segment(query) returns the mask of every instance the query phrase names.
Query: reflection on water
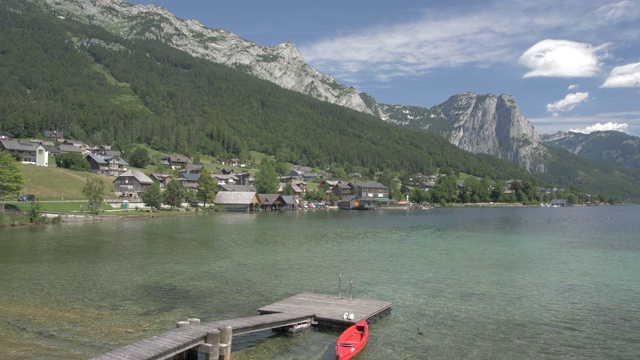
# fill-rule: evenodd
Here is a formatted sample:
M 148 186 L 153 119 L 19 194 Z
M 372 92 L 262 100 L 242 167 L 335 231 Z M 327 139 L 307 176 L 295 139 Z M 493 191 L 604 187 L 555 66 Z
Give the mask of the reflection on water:
M 205 321 L 257 315 L 256 309 L 300 292 L 338 294 L 338 275 L 342 275 L 342 285 L 353 282 L 353 296 L 394 302 L 392 313 L 371 326 L 370 342 L 360 357 L 365 359 L 426 358 L 633 358 L 640 353 L 640 344 L 632 334 L 640 334 L 640 287 L 635 277 L 640 269 L 638 207 L 611 207 L 607 208 L 529 209 L 434 209 L 427 211 L 388 211 L 352 212 L 338 211 L 204 214 L 166 219 L 82 223 L 0 230 L 0 358 L 14 357 L 68 359 L 83 359 L 173 328 L 175 322 L 195 316 Z M 337 332 L 315 328 L 293 338 L 278 333 L 264 332 L 234 339 L 234 359 L 331 359 Z

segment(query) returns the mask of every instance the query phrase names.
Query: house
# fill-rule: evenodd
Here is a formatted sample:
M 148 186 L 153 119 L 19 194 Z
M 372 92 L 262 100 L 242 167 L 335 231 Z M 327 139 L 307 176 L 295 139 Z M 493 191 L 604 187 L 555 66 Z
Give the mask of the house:
M 12 135 L 6 132 L 0 132 L 0 140 L 12 140 Z
M 432 188 L 436 186 L 436 183 L 437 182 L 429 180 L 431 181 L 425 181 L 420 183 L 418 187 L 422 190 L 424 191 L 428 191 Z
M 289 176 L 294 177 L 299 179 L 303 179 L 308 181 L 312 181 L 319 178 L 320 177 L 317 173 L 313 173 L 313 172 L 312 168 L 308 167 L 300 166 L 296 166 L 286 174 Z
M 189 159 L 185 157 L 177 156 L 166 156 L 160 159 L 162 164 L 167 164 L 174 170 L 176 169 L 180 169 L 184 168 L 188 165 Z
M 347 183 L 339 182 L 336 184 L 331 188 L 331 192 L 339 198 L 341 198 L 353 195 L 353 188 Z
M 306 192 L 306 185 L 304 182 L 292 180 L 288 183 L 290 184 L 293 191 L 293 195 L 298 196 L 298 197 L 302 195 Z M 278 193 L 282 193 L 285 191 L 287 184 L 285 183 L 280 183 L 279 186 Z
M 346 196 L 341 198 L 337 203 L 338 208 L 344 210 L 356 210 L 360 208 L 360 204 L 358 196 L 354 195 L 349 195 L 351 196 Z
M 225 191 L 219 191 L 214 200 L 214 204 L 224 208 L 228 211 L 255 211 L 260 209 L 260 204 L 256 192 Z
M 269 210 L 267 211 L 276 210 L 281 210 L 288 206 L 285 201 L 280 194 L 259 194 L 257 195 L 260 205 L 261 210 Z
M 49 155 L 48 150 L 41 144 L 36 147 L 36 166 L 43 166 L 47 167 L 48 165 L 48 159 Z
M 117 176 L 127 171 L 128 163 L 123 159 L 117 156 L 109 156 L 91 155 L 87 155 L 86 159 L 89 163 L 91 168 L 91 172 L 98 175 L 109 176 Z
M 238 180 L 237 184 L 242 185 L 250 185 L 252 182 L 251 175 L 248 173 L 237 173 L 235 174 L 234 174 Z
M 326 191 L 331 189 L 341 181 L 325 180 L 318 184 L 318 189 Z
M 44 138 L 45 138 L 54 143 L 57 142 L 64 142 L 63 131 L 44 131 L 43 134 Z
M 77 147 L 81 150 L 82 154 L 85 154 L 89 152 L 87 149 L 87 145 L 80 141 L 74 140 L 65 139 L 63 143 L 63 145 L 71 145 Z
M 389 188 L 379 183 L 367 183 L 357 182 L 355 183 L 349 183 L 349 185 L 353 190 L 353 194 L 357 195 L 361 198 L 389 198 Z
M 129 170 L 117 176 L 113 182 L 114 186 L 114 193 L 120 196 L 138 197 L 139 194 L 144 192 L 153 184 L 153 180 L 139 170 Z
M 299 200 L 296 196 L 292 196 L 283 195 L 281 196 L 287 209 L 291 210 L 295 210 L 298 208 L 299 204 Z
M 213 174 L 211 175 L 215 183 L 220 186 L 221 185 L 240 185 L 239 180 L 236 176 L 231 174 L 227 175 L 221 174 Z
M 83 153 L 82 149 L 76 146 L 67 144 L 62 144 L 52 149 L 51 152 L 54 155 L 59 154 L 70 153 L 74 153 L 83 154 Z
M 199 174 L 198 175 L 202 173 L 204 170 L 204 166 L 202 165 L 188 165 L 183 168 L 184 169 L 179 170 L 180 173 Z
M 8 153 L 14 157 L 19 161 L 25 164 L 36 164 L 36 157 L 37 149 L 35 145 L 30 143 L 19 142 L 11 140 L 0 140 L 0 149 Z
M 178 176 L 177 180 L 181 186 L 181 187 L 185 188 L 189 188 L 195 190 L 197 190 L 199 186 L 198 181 L 200 176 L 199 174 L 183 173 L 179 173 Z
M 151 177 L 151 179 L 159 183 L 161 189 L 166 187 L 166 186 L 173 178 L 173 176 L 166 174 L 156 173 L 152 173 L 150 177 Z
M 96 150 L 95 151 L 97 155 L 106 156 L 116 156 L 120 157 L 122 156 L 121 152 L 116 150 L 112 150 L 111 146 L 103 145 L 102 145 Z

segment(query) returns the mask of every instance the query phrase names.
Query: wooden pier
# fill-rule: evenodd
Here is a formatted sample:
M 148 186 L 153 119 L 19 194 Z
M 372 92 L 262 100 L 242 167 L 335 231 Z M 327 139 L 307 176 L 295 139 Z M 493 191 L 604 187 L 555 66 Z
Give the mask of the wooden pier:
M 308 293 L 302 293 L 258 309 L 261 315 L 243 318 L 205 323 L 201 324 L 199 319 L 191 319 L 178 322 L 177 328 L 167 332 L 115 350 L 94 358 L 98 360 L 171 359 L 186 359 L 189 354 L 199 355 L 206 360 L 230 359 L 232 337 L 239 335 L 271 329 L 279 329 L 294 328 L 298 326 L 317 325 L 337 327 L 346 327 L 362 320 L 373 322 L 391 311 L 391 303 L 387 302 L 359 299 L 354 299 Z
M 315 322 L 320 325 L 334 327 L 347 327 L 366 319 L 370 323 L 376 321 L 377 319 L 390 313 L 392 303 L 388 302 L 360 299 L 355 299 L 309 293 L 302 293 L 258 309 L 261 314 L 286 313 L 298 313 L 302 312 L 315 314 Z M 353 319 L 345 318 L 345 314 L 353 314 Z

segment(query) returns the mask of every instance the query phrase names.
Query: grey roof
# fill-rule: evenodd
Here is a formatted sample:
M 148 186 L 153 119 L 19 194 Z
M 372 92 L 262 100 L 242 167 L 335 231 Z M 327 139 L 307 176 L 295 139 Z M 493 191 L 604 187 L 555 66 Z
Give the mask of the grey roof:
M 221 184 L 217 187 L 222 191 L 234 191 L 255 192 L 256 190 L 254 186 L 252 185 L 241 185 L 225 184 Z
M 107 162 L 104 158 L 104 157 L 97 155 L 87 155 L 87 158 L 89 158 L 95 161 L 96 163 L 101 164 L 107 164 Z
M 286 204 L 290 205 L 295 203 L 295 199 L 294 196 L 288 195 L 282 195 L 282 198 Z
M 238 180 L 238 177 L 234 175 L 228 174 L 213 174 L 211 175 L 214 179 L 225 180 L 231 179 L 235 180 Z
M 93 159 L 96 163 L 101 164 L 106 164 L 115 156 L 108 156 L 94 155 L 90 154 L 92 155 L 87 155 L 87 157 Z M 128 164 L 124 159 L 117 157 L 116 156 L 118 164 L 126 166 Z
M 138 170 L 129 170 L 119 175 L 116 179 L 122 177 L 133 177 L 137 179 L 141 184 L 151 184 L 154 182 L 149 177 L 140 171 Z
M 277 194 L 258 194 L 258 197 L 261 204 L 265 204 L 265 203 L 269 204 L 273 204 L 281 195 Z
M 377 188 L 387 188 L 387 187 L 380 183 L 374 182 L 372 183 L 357 182 L 351 184 L 358 187 Z
M 82 153 L 82 151 L 79 147 L 72 145 L 62 144 L 57 147 L 57 148 L 60 152 L 61 153 Z
M 255 192 L 228 191 L 227 191 L 218 192 L 214 201 L 214 204 L 221 204 L 219 205 L 228 204 L 230 205 L 235 204 L 251 204 L 256 196 Z
M 182 178 L 190 182 L 197 182 L 199 179 L 200 175 L 198 174 L 184 173 L 180 173 L 178 176 L 178 178 Z
M 8 150 L 34 151 L 36 150 L 36 146 L 35 145 L 31 143 L 19 142 L 11 140 L 0 140 L 2 147 Z

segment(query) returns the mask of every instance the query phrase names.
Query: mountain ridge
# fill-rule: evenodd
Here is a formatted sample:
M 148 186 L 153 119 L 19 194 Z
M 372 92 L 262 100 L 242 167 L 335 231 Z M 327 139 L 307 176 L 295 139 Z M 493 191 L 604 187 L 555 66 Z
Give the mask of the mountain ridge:
M 566 150 L 574 154 L 591 159 L 600 161 L 630 169 L 640 169 L 640 138 L 622 132 L 614 131 L 597 131 L 587 134 L 575 132 L 560 132 L 554 134 L 550 134 L 541 136 L 541 140 L 546 145 Z
M 5 115 L 0 129 L 23 137 L 36 136 L 42 130 L 63 128 L 66 135 L 95 143 L 146 144 L 160 151 L 170 151 L 188 155 L 196 153 L 243 157 L 249 149 L 276 156 L 278 160 L 312 166 L 330 167 L 344 166 L 347 173 L 359 170 L 373 178 L 377 170 L 397 171 L 403 174 L 434 174 L 443 168 L 483 178 L 502 179 L 532 179 L 531 175 L 505 160 L 461 150 L 440 136 L 387 123 L 374 116 L 317 100 L 223 65 L 197 57 L 153 39 L 130 40 L 98 26 L 76 21 L 73 14 L 59 11 L 35 12 L 33 2 L 7 0 L 0 4 L 0 34 L 0 70 L 7 74 L 6 81 L 0 84 L 0 113 Z M 548 183 L 563 187 L 584 187 L 585 191 L 610 193 L 622 200 L 640 198 L 640 190 L 634 180 L 639 178 L 637 174 L 612 167 L 594 170 L 595 162 L 583 161 L 563 150 L 551 151 L 545 163 L 545 174 L 535 174 Z M 452 130 L 449 120 L 428 109 L 391 106 L 381 104 L 379 108 L 407 116 L 408 122 L 422 117 L 429 118 L 431 130 L 441 127 L 443 132 Z M 515 105 L 503 100 L 504 111 L 511 116 L 517 115 Z M 496 96 L 467 94 L 479 103 Z M 501 111 L 495 106 L 486 108 L 497 116 Z M 375 101 L 363 93 L 363 101 Z
M 61 12 L 70 12 L 90 23 L 97 23 L 130 39 L 154 39 L 198 57 L 235 68 L 276 84 L 286 89 L 299 92 L 317 99 L 375 116 L 385 121 L 407 127 L 436 132 L 461 148 L 474 153 L 485 153 L 511 161 L 530 172 L 544 172 L 544 150 L 530 124 L 519 112 L 513 98 L 500 104 L 511 103 L 507 106 L 494 107 L 490 114 L 503 115 L 498 118 L 471 119 L 468 115 L 464 117 L 459 114 L 440 112 L 439 116 L 444 119 L 432 119 L 433 112 L 426 108 L 397 106 L 378 103 L 374 97 L 365 93 L 358 93 L 355 88 L 340 83 L 329 75 L 321 73 L 309 66 L 293 43 L 288 42 L 272 47 L 262 46 L 221 29 L 206 27 L 196 20 L 181 20 L 165 9 L 154 5 L 132 5 L 119 0 L 31 0 L 40 1 Z M 496 122 L 508 126 L 508 130 L 497 128 L 492 133 L 486 131 Z M 416 115 L 409 119 L 404 115 L 412 111 Z M 462 101 L 466 93 L 458 94 L 458 102 Z M 475 130 L 486 130 L 473 138 Z M 441 131 L 444 124 L 448 131 Z

